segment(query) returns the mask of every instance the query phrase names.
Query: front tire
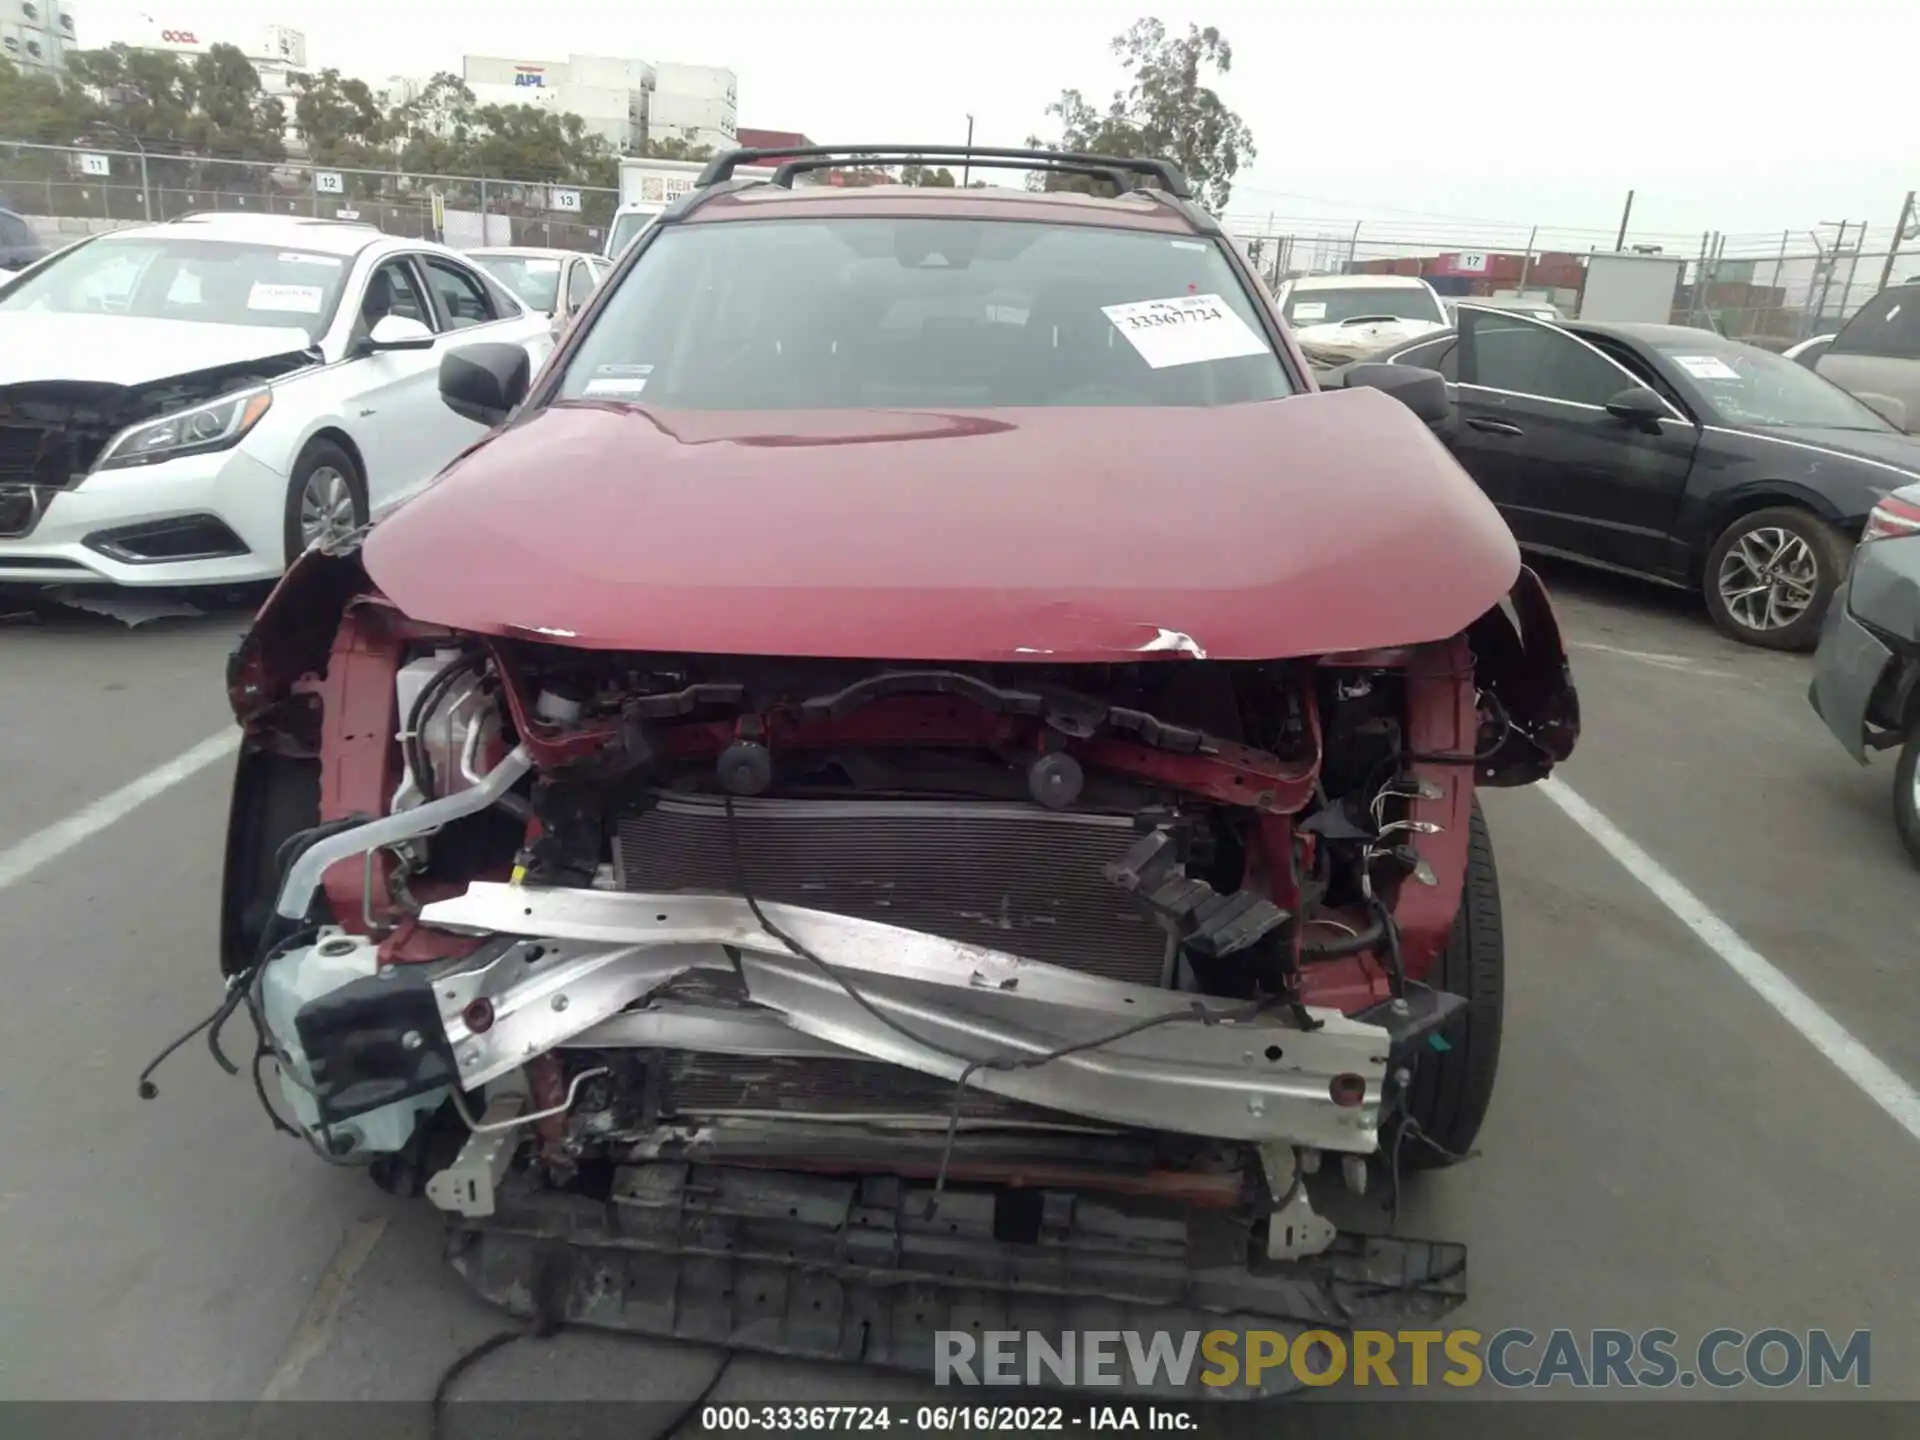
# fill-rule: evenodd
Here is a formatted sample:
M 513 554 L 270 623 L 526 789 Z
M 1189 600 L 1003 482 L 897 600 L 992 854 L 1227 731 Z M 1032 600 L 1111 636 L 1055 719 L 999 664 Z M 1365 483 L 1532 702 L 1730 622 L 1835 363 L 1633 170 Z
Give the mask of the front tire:
M 1477 798 L 1471 812 L 1468 857 L 1461 902 L 1436 980 L 1439 987 L 1466 999 L 1466 1006 L 1437 1033 L 1445 1048 L 1429 1048 L 1420 1056 L 1407 1104 L 1407 1115 L 1435 1145 L 1424 1144 L 1418 1137 L 1389 1137 L 1388 1145 L 1400 1144 L 1402 1169 L 1424 1169 L 1445 1165 L 1467 1154 L 1479 1132 L 1491 1099 L 1499 1061 L 1504 1007 L 1504 944 L 1498 878 L 1489 831 Z
M 1914 865 L 1920 866 L 1920 714 L 1910 722 L 1895 768 L 1892 799 L 1896 829 Z
M 354 458 L 338 443 L 318 439 L 307 446 L 296 461 L 289 481 L 284 520 L 285 562 L 289 566 L 314 544 L 337 542 L 366 524 L 369 513 L 365 481 Z
M 1850 545 L 1841 533 L 1808 511 L 1790 507 L 1772 507 L 1737 517 L 1715 540 L 1706 554 L 1702 582 L 1707 610 L 1717 629 L 1742 643 L 1781 651 L 1808 651 L 1816 646 L 1823 618 L 1844 574 Z

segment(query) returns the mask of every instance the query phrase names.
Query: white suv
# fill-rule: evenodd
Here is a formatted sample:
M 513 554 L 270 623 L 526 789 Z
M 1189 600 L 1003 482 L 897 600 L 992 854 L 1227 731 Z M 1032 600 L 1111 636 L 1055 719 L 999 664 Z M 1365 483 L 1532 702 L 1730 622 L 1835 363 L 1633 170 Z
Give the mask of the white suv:
M 1351 360 L 1449 326 L 1449 318 L 1436 291 L 1423 279 L 1410 276 L 1360 274 L 1308 276 L 1282 283 L 1275 299 L 1301 347 L 1313 354 L 1333 360 Z

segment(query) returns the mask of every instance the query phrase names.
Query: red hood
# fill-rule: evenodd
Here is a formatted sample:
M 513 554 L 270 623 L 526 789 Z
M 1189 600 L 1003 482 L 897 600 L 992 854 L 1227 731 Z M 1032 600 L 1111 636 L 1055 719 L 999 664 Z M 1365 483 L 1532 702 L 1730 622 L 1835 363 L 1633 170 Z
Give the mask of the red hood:
M 1162 650 L 1216 659 L 1263 659 L 1445 639 L 1500 601 L 1518 576 L 1519 552 L 1503 519 L 1420 421 L 1387 394 L 1357 389 L 1236 407 L 1177 409 L 1010 409 L 969 412 L 659 412 L 586 405 L 553 406 L 490 438 L 373 530 L 363 554 L 371 579 L 410 616 L 458 629 L 604 649 L 942 661 L 1109 661 Z

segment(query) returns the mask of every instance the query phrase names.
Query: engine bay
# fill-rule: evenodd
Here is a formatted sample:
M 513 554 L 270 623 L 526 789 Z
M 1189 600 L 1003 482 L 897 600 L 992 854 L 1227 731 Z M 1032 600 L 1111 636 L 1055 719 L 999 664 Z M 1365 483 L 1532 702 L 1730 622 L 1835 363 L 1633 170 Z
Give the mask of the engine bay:
M 386 1189 L 426 1197 L 501 1256 L 529 1237 L 499 1218 L 546 1205 L 628 1208 L 746 1172 L 770 1185 L 906 1183 L 934 1209 L 984 1192 L 1016 1214 L 1039 1192 L 1095 1197 L 1134 1217 L 1168 1204 L 1217 1215 L 1273 1266 L 1348 1253 L 1307 1192 L 1323 1165 L 1351 1190 L 1411 1135 L 1458 1159 L 1424 1124 L 1471 996 L 1454 990 L 1486 844 L 1475 789 L 1534 780 L 1569 749 L 1579 722 L 1551 614 L 1530 575 L 1472 631 L 1437 644 L 1259 663 L 1171 655 L 1100 664 L 968 664 L 613 652 L 457 633 L 410 619 L 357 585 L 350 558 L 313 555 L 232 659 L 229 686 L 248 736 L 235 789 L 222 931 L 230 1006 L 254 1020 L 256 1078 L 273 1121 L 337 1164 L 363 1164 Z

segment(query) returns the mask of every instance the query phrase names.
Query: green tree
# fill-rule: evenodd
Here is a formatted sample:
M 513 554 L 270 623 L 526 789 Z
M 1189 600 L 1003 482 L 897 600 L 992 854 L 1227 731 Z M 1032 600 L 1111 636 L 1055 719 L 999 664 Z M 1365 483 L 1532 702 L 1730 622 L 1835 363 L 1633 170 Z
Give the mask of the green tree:
M 614 152 L 602 136 L 587 133 L 582 118 L 573 113 L 558 113 L 523 104 L 487 105 L 476 111 L 472 159 L 480 175 L 527 182 L 565 182 L 604 185 L 611 183 Z
M 1172 159 L 1212 210 L 1224 211 L 1230 198 L 1232 178 L 1257 153 L 1250 129 L 1205 80 L 1231 72 L 1231 46 L 1216 27 L 1189 26 L 1185 36 L 1171 36 L 1160 20 L 1147 18 L 1112 40 L 1110 47 L 1131 76 L 1127 88 L 1115 92 L 1105 110 L 1096 109 L 1079 90 L 1067 89 L 1047 110 L 1060 124 L 1060 135 L 1052 148 Z M 1081 178 L 1046 176 L 1047 188 L 1090 189 L 1092 183 Z
M 216 43 L 206 52 L 195 56 L 186 71 L 185 85 L 189 103 L 186 131 L 187 144 L 198 154 L 225 159 L 279 163 L 286 158 L 284 139 L 287 118 L 282 100 L 265 92 L 257 72 L 238 46 Z
M 397 159 L 402 170 L 428 174 L 473 174 L 472 148 L 478 124 L 476 97 L 462 79 L 449 72 L 439 72 L 414 96 L 395 105 L 387 114 L 385 131 L 390 143 L 398 147 Z
M 910 164 L 900 168 L 899 181 L 902 185 L 943 188 L 955 188 L 957 183 L 952 171 L 945 167 L 932 167 Z
M 189 57 L 174 53 L 139 50 L 118 43 L 104 50 L 76 52 L 67 59 L 71 85 L 96 98 L 97 110 L 90 120 L 96 129 L 147 155 L 155 189 L 266 191 L 271 187 L 270 166 L 284 160 L 285 109 L 277 98 L 266 94 L 252 65 L 237 47 L 217 44 L 206 53 Z
M 55 147 L 65 146 L 92 134 L 99 107 L 78 88 L 20 69 L 0 55 L 0 137 Z M 63 149 L 51 148 L 42 150 L 16 149 L 8 155 L 4 177 L 0 179 L 0 206 L 39 213 L 99 213 L 92 184 L 76 177 L 72 153 Z M 97 142 L 103 150 L 127 149 L 107 136 Z M 117 171 L 138 161 L 112 161 Z M 130 174 L 137 181 L 136 169 L 114 177 L 122 181 Z
M 313 74 L 295 74 L 290 78 L 297 95 L 292 118 L 311 159 L 317 164 L 351 168 L 369 168 L 387 161 L 388 116 L 368 85 L 359 79 L 343 77 L 337 69 L 327 68 Z
M 676 160 L 703 161 L 713 157 L 713 146 L 695 144 L 679 137 L 663 136 L 650 139 L 632 150 L 632 154 L 642 157 Z
M 0 131 L 7 138 L 23 142 L 62 145 L 71 141 L 98 113 L 98 105 L 79 88 L 39 74 L 24 71 L 4 56 L 0 56 Z
M 67 72 L 72 83 L 98 98 L 102 117 L 157 154 L 177 154 L 185 146 L 193 105 L 193 90 L 188 70 L 177 53 L 139 50 L 117 43 L 103 50 L 80 51 L 68 55 Z

